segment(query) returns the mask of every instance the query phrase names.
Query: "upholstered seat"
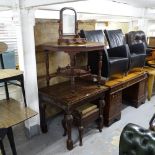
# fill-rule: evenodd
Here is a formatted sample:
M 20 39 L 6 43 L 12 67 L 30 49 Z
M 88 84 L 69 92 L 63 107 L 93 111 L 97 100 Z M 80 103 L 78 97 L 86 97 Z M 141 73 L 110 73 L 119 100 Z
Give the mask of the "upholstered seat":
M 127 47 L 123 46 L 119 48 L 117 48 L 117 47 L 113 49 L 104 50 L 103 53 L 103 59 L 102 64 L 103 62 L 102 75 L 103 77 L 110 78 L 113 74 L 118 73 L 124 74 L 128 72 L 128 65 L 129 61 L 128 57 L 128 53 L 125 49 L 125 51 L 123 50 Z M 103 30 L 97 30 L 87 31 L 81 30 L 80 32 L 80 36 L 86 38 L 87 41 L 100 42 L 104 43 L 104 35 L 102 31 Z M 88 64 L 90 67 L 92 73 L 94 74 L 98 74 L 98 62 L 99 58 L 98 51 L 94 52 L 89 52 L 88 55 Z
M 119 146 L 119 155 L 155 155 L 155 133 L 149 130 L 134 124 L 128 124 L 123 130 L 121 134 Z
M 133 44 L 129 46 L 126 43 L 126 41 L 121 29 L 117 29 L 119 30 L 105 30 L 104 32 L 106 37 L 109 44 L 109 48 L 112 49 L 116 47 L 126 46 L 125 47 L 124 52 L 126 51 L 128 52 L 129 64 L 129 70 L 135 67 L 143 67 L 145 63 L 146 52 L 145 49 L 144 44 L 142 43 Z

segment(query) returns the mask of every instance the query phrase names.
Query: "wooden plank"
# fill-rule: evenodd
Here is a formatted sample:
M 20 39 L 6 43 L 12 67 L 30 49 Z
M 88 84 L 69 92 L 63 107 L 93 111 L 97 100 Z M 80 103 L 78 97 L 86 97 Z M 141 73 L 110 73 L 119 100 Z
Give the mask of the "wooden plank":
M 34 111 L 27 107 L 26 109 L 24 106 L 25 105 L 22 105 L 17 101 L 13 99 L 7 100 L 4 100 L 6 99 L 0 101 L 0 128 L 7 128 L 18 124 L 38 114 Z

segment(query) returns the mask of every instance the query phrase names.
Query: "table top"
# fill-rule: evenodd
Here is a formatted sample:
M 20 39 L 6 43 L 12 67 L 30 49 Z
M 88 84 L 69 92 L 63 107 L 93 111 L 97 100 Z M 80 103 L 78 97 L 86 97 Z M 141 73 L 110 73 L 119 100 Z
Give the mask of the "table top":
M 60 51 L 75 52 L 83 52 L 90 51 L 99 50 L 103 50 L 105 46 L 104 45 L 103 43 L 95 42 L 89 42 L 81 44 L 64 44 L 66 43 L 59 44 L 56 42 L 47 42 L 49 43 L 45 43 L 37 46 L 36 47 L 37 50 L 52 51 L 58 51 L 62 52 Z
M 38 114 L 34 111 L 27 107 L 26 109 L 24 106 L 25 105 L 22 105 L 17 101 L 13 99 L 8 100 L 4 99 L 5 100 L 0 100 L 0 128 L 8 128 L 18 124 Z
M 105 86 L 101 86 L 99 87 L 96 83 L 84 81 L 85 80 L 79 80 L 75 82 L 75 90 L 74 94 L 71 90 L 71 87 L 69 82 L 63 82 L 52 86 L 46 87 L 39 89 L 39 94 L 42 96 L 47 96 L 45 97 L 50 98 L 65 106 L 71 106 L 78 103 L 86 100 L 90 98 L 92 99 L 94 96 L 94 98 L 100 94 L 101 94 L 108 90 L 109 89 Z
M 145 75 L 146 75 L 146 74 L 145 70 L 142 71 L 134 70 L 130 72 L 129 73 L 127 76 L 122 77 L 122 75 L 116 75 L 112 77 L 112 79 L 106 82 L 105 85 L 111 88 L 113 87 L 117 87 L 115 86 L 121 85 L 130 81 L 137 78 L 142 77 Z

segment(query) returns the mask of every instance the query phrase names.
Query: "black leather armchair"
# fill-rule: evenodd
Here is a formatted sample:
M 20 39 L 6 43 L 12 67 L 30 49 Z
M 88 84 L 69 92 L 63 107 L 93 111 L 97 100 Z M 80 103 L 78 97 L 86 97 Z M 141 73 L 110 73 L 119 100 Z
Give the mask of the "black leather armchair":
M 124 51 L 121 52 L 126 52 L 128 53 L 129 61 L 130 59 L 129 65 L 129 69 L 131 69 L 135 67 L 143 67 L 145 63 L 145 61 L 146 53 L 145 48 L 143 43 L 140 43 L 128 46 L 126 43 L 126 41 L 121 29 L 117 29 L 119 30 L 105 30 L 104 32 L 106 37 L 109 44 L 109 48 L 112 49 L 118 47 L 118 48 L 122 46 L 126 47 L 125 48 Z
M 128 56 L 128 52 L 124 49 L 126 49 L 126 46 L 122 46 L 114 49 L 110 49 L 106 50 L 106 48 L 103 52 L 103 61 L 102 76 L 108 78 L 112 75 L 116 73 L 120 73 L 124 74 L 128 72 L 128 65 L 129 61 Z M 81 30 L 80 32 L 80 36 L 84 38 L 86 38 L 87 41 L 99 42 L 103 42 L 104 44 L 104 35 L 102 30 L 97 30 L 87 31 Z M 88 65 L 89 65 L 91 70 L 93 74 L 97 74 L 98 72 L 98 64 L 99 56 L 97 51 L 95 52 L 88 52 Z
M 119 150 L 119 155 L 155 155 L 155 133 L 147 129 L 146 129 L 134 124 L 128 124 L 123 130 L 120 137 Z
M 143 43 L 146 49 L 146 55 L 150 55 L 153 50 L 153 48 L 148 46 L 145 33 L 142 31 L 131 31 L 127 34 L 126 35 L 126 40 L 128 45 L 138 44 L 139 43 Z

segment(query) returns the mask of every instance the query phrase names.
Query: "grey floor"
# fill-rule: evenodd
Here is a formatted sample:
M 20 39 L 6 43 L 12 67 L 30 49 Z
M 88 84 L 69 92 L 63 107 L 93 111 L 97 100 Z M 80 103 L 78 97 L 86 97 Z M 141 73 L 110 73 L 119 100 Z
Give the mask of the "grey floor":
M 85 131 L 83 141 L 84 145 L 81 147 L 79 146 L 78 137 L 78 133 L 75 127 L 73 130 L 74 149 L 71 151 L 67 151 L 65 143 L 67 138 L 62 136 L 63 130 L 61 124 L 62 115 L 57 116 L 50 120 L 49 120 L 48 124 L 49 132 L 46 134 L 41 134 L 30 139 L 25 136 L 24 129 L 24 124 L 21 124 L 13 128 L 14 136 L 18 155 L 118 155 L 119 149 L 119 140 L 120 134 L 124 126 L 129 123 L 134 123 L 144 127 L 148 128 L 148 123 L 151 117 L 155 111 L 155 95 L 148 103 L 148 101 L 137 109 L 130 106 L 128 106 L 122 110 L 122 116 L 121 120 L 115 123 L 109 127 L 104 127 L 102 133 L 97 130 L 95 124 L 90 125 Z M 14 87 L 9 88 L 11 92 L 11 96 L 21 101 L 21 96 L 20 89 L 14 89 Z M 11 155 L 11 153 L 7 138 L 6 136 L 5 141 L 5 146 L 7 153 L 7 155 Z M 0 87 L 0 98 L 4 98 L 4 92 Z

